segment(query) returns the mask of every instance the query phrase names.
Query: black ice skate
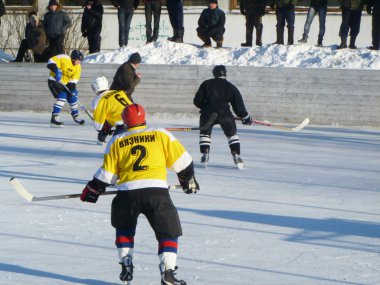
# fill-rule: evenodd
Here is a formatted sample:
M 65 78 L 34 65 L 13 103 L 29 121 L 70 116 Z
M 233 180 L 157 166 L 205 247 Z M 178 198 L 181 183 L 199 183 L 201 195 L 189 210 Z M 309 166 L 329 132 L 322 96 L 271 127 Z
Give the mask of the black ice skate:
M 203 153 L 201 158 L 201 162 L 204 167 L 206 168 L 209 160 L 209 154 L 207 153 Z
M 61 122 L 58 115 L 52 115 L 50 125 L 52 127 L 63 127 L 63 122 Z
M 174 271 L 178 270 L 176 266 L 174 270 L 170 269 L 166 269 L 165 265 L 164 264 L 160 264 L 161 278 L 161 285 L 186 285 L 188 284 L 184 281 L 182 280 L 178 280 L 173 276 L 175 275 Z
M 237 166 L 239 169 L 243 169 L 243 165 L 244 163 L 243 161 L 238 154 L 234 154 L 233 157 L 234 162 Z
M 80 125 L 84 125 L 85 124 L 85 120 L 79 118 L 79 115 L 75 115 L 74 114 L 73 119 L 76 123 Z
M 122 262 L 120 262 L 120 263 L 122 267 L 122 271 L 119 276 L 120 280 L 125 282 L 125 284 L 130 284 L 129 281 L 131 281 L 133 278 L 133 267 L 132 258 L 130 255 L 126 255 L 128 256 L 123 257 Z

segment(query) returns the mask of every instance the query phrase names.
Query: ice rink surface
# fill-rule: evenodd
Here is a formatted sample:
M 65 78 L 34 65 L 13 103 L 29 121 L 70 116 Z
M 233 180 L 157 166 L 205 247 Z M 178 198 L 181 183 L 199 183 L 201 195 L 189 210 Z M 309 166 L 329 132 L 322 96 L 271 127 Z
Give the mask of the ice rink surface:
M 202 190 L 195 195 L 187 195 L 179 190 L 172 190 L 171 196 L 179 212 L 184 234 L 179 240 L 178 277 L 189 284 L 216 285 L 226 284 L 231 285 L 249 284 L 256 285 L 380 285 L 380 129 L 315 126 L 311 125 L 300 132 L 288 132 L 258 125 L 244 126 L 237 123 L 245 169 L 239 170 L 234 166 L 224 134 L 219 127 L 214 127 L 209 165 L 206 169 L 201 167 L 197 131 L 172 132 L 194 157 L 197 179 Z M 76 125 L 68 114 L 63 114 L 64 128 L 49 128 L 50 114 L 23 112 L 0 113 L 0 285 L 44 285 L 73 284 L 102 285 L 121 284 L 118 279 L 120 269 L 114 244 L 115 234 L 110 224 L 110 207 L 112 196 L 101 196 L 97 204 L 82 203 L 79 199 L 71 199 L 28 203 L 9 186 L 9 179 L 16 176 L 35 196 L 45 196 L 80 193 L 102 162 L 102 154 L 105 147 L 96 144 L 96 131 L 88 120 L 85 126 Z M 140 216 L 135 241 L 135 269 L 133 285 L 160 285 L 157 252 L 157 243 L 145 217 Z M 156 114 L 148 116 L 148 125 L 167 127 L 197 127 L 197 118 L 181 115 Z M 171 184 L 177 184 L 176 174 L 170 173 L 168 179 Z

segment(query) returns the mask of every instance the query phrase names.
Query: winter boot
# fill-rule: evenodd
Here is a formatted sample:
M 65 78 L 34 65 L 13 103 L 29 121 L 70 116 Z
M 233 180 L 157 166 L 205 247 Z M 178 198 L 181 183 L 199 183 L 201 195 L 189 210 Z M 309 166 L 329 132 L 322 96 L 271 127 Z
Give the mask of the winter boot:
M 176 266 L 174 270 L 172 269 L 166 269 L 165 265 L 161 263 L 159 266 L 161 274 L 161 285 L 187 285 L 187 283 L 185 281 L 176 279 L 174 275 L 176 274 L 174 273 L 177 269 L 177 267 Z
M 167 40 L 172 41 L 174 41 L 177 36 L 178 32 L 178 30 L 177 29 L 173 29 L 173 36 L 168 38 L 167 39 Z
M 315 46 L 319 47 L 323 47 L 323 43 L 321 42 L 323 42 L 323 38 L 319 37 L 318 38 L 317 45 Z
M 350 38 L 350 42 L 349 47 L 351 49 L 357 49 L 357 47 L 355 45 L 356 37 L 355 36 L 351 36 Z
M 120 262 L 120 263 L 122 267 L 122 272 L 121 272 L 119 277 L 121 281 L 131 281 L 133 278 L 133 267 L 132 258 L 130 255 L 126 255 L 128 256 L 123 257 L 122 262 Z
M 85 120 L 81 119 L 80 119 L 78 114 L 72 116 L 74 121 L 78 124 L 80 125 L 84 125 L 85 124 Z
M 233 158 L 234 162 L 240 170 L 241 169 L 243 168 L 243 164 L 244 164 L 243 160 L 241 159 L 239 154 L 233 154 Z
M 51 123 L 50 121 L 51 125 L 49 126 L 54 127 L 63 127 L 63 122 L 61 121 L 60 120 L 58 115 L 52 115 L 51 119 Z
M 277 39 L 275 43 L 273 44 L 279 44 L 283 45 L 284 43 L 284 29 L 277 29 Z
M 347 37 L 345 37 L 341 36 L 341 44 L 336 48 L 339 49 L 347 48 Z
M 260 23 L 256 29 L 256 45 L 258 46 L 262 46 L 262 39 L 263 25 Z
M 242 47 L 251 47 L 252 45 L 252 30 L 247 30 L 246 28 L 246 42 L 241 44 Z
M 303 44 L 307 43 L 307 36 L 303 35 L 302 39 L 298 40 L 298 42 Z
M 184 28 L 180 28 L 182 29 L 173 29 L 173 35 L 174 33 L 173 37 L 167 39 L 170 41 L 178 43 L 183 43 Z
M 216 44 L 216 48 L 222 48 L 223 43 L 223 39 L 222 41 L 217 41 Z
M 200 47 L 203 48 L 207 48 L 212 47 L 211 41 L 210 37 L 206 36 L 199 36 L 199 38 L 205 43 Z
M 146 39 L 147 37 L 146 42 L 146 44 L 148 44 L 152 42 L 153 40 L 151 36 L 147 36 Z
M 288 27 L 288 38 L 287 45 L 293 45 L 294 43 L 294 27 Z
M 368 49 L 373 50 L 379 50 L 379 47 L 374 46 L 370 46 L 369 48 L 368 46 Z

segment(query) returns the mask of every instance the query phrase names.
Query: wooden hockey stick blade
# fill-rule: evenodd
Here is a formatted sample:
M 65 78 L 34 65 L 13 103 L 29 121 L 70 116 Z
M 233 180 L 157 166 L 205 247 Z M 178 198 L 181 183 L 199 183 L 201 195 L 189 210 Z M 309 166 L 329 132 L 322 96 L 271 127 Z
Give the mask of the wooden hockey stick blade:
M 270 123 L 256 120 L 252 120 L 252 123 L 270 127 L 283 130 L 288 131 L 296 132 L 301 130 L 309 124 L 310 120 L 307 118 L 305 118 L 300 124 L 293 128 L 276 125 L 274 125 Z M 241 120 L 240 118 L 236 117 L 235 116 L 235 120 Z
M 81 195 L 81 193 L 73 194 L 66 194 L 62 195 L 50 196 L 37 197 L 31 194 L 21 183 L 17 178 L 13 177 L 10 179 L 10 183 L 13 189 L 17 192 L 25 199 L 30 202 L 40 201 L 55 200 L 64 199 L 75 198 L 79 198 Z M 111 191 L 107 191 L 100 194 L 101 195 L 113 195 L 119 193 L 116 189 Z M 171 185 L 170 184 L 169 189 L 182 189 L 181 185 Z
M 292 127 L 292 131 L 295 131 L 296 132 L 301 130 L 309 124 L 310 122 L 309 118 L 305 118 L 303 122 L 302 122 L 297 126 L 293 128 Z

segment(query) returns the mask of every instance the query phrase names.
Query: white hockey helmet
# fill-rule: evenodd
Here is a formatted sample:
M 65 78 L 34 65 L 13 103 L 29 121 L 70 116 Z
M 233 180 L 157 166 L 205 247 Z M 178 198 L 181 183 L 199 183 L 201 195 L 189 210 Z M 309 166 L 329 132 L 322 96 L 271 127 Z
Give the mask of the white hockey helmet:
M 91 84 L 91 87 L 94 92 L 98 93 L 102 91 L 108 90 L 109 89 L 108 82 L 107 78 L 104 76 L 99 76 L 101 77 L 97 77 Z

